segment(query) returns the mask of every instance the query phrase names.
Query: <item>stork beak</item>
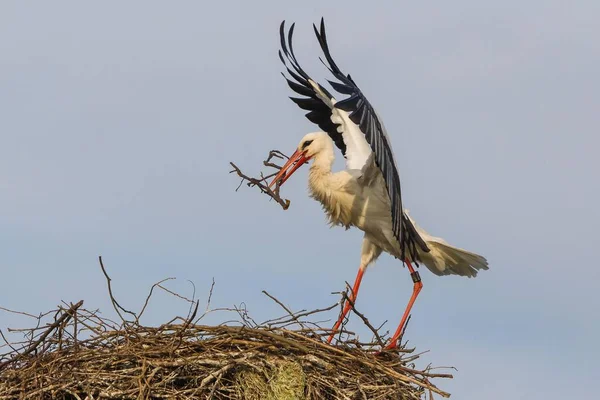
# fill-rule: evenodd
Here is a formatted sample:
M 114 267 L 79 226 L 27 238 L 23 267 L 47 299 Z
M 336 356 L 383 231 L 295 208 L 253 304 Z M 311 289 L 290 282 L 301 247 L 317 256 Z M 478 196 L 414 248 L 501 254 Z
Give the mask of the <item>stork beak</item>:
M 292 156 L 288 160 L 281 169 L 269 185 L 270 189 L 278 181 L 280 186 L 299 168 L 305 163 L 307 163 L 310 158 L 305 156 L 305 152 L 299 151 L 301 150 L 296 150 Z

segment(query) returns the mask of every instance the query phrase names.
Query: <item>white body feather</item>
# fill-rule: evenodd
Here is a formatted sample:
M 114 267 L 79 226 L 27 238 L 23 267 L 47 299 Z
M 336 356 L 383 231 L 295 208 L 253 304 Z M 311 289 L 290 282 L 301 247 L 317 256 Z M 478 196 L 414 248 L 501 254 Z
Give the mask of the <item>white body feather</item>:
M 354 226 L 365 232 L 361 261 L 363 268 L 372 262 L 384 251 L 398 258 L 402 255 L 400 246 L 393 234 L 389 198 L 383 177 L 369 153 L 360 168 L 351 168 L 365 153 L 353 152 L 357 157 L 348 159 L 349 169 L 335 173 L 330 172 L 334 161 L 333 142 L 324 132 L 307 134 L 303 140 L 311 139 L 310 153 L 314 160 L 309 173 L 309 189 L 312 197 L 321 203 L 332 225 L 339 225 L 348 228 Z M 471 277 L 476 276 L 478 269 L 488 269 L 487 261 L 484 257 L 450 245 L 442 239 L 430 235 L 416 224 L 409 216 L 421 237 L 425 240 L 431 252 L 422 252 L 417 248 L 419 258 L 426 267 L 436 275 L 446 275 L 453 274 Z M 351 135 L 351 129 L 345 129 L 345 133 Z

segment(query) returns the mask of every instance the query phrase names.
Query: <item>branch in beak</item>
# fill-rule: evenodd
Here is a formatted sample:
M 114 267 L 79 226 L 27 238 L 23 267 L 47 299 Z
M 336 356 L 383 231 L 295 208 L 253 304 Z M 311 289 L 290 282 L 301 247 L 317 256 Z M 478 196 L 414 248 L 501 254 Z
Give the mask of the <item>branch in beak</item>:
M 270 188 L 279 181 L 279 186 L 284 184 L 294 172 L 304 164 L 307 163 L 310 158 L 305 156 L 305 152 L 299 151 L 301 150 L 296 150 L 281 169 L 269 185 Z

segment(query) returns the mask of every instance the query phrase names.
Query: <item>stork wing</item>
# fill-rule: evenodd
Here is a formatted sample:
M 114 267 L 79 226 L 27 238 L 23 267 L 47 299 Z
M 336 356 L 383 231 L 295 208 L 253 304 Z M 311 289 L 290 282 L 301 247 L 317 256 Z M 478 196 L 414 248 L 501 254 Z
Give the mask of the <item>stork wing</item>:
M 290 88 L 296 93 L 306 97 L 290 97 L 300 108 L 309 112 L 305 116 L 327 133 L 345 157 L 347 167 L 352 170 L 361 170 L 364 166 L 372 151 L 357 128 L 353 130 L 355 124 L 348 119 L 348 113 L 334 107 L 336 100 L 327 90 L 311 78 L 301 67 L 294 53 L 292 39 L 295 24 L 292 24 L 286 37 L 285 30 L 285 20 L 280 24 L 280 32 L 281 48 L 279 56 L 291 78 L 284 76 Z M 352 137 L 358 133 L 359 137 Z
M 321 18 L 320 31 L 313 25 L 315 33 L 328 63 L 323 62 L 339 82 L 329 81 L 333 88 L 340 93 L 349 95 L 349 97 L 336 103 L 334 108 L 351 113 L 347 116 L 358 128 L 373 152 L 375 162 L 381 171 L 386 185 L 391 204 L 392 223 L 394 235 L 401 245 L 403 259 L 407 248 L 411 254 L 412 258 L 416 260 L 416 245 L 423 251 L 428 252 L 428 247 L 404 212 L 402 205 L 400 180 L 389 137 L 380 117 L 356 84 L 349 75 L 344 75 L 334 61 L 331 55 L 327 41 L 325 29 L 324 20 Z
M 416 245 L 423 251 L 428 252 L 428 247 L 404 212 L 402 206 L 400 181 L 390 141 L 381 119 L 364 95 L 349 75 L 344 75 L 338 67 L 331 56 L 326 37 L 324 22 L 322 18 L 320 30 L 313 24 L 315 33 L 328 63 L 323 62 L 339 82 L 328 81 L 337 92 L 350 96 L 344 100 L 338 101 L 324 88 L 313 80 L 301 69 L 293 52 L 291 41 L 294 25 L 291 26 L 288 36 L 289 52 L 286 45 L 283 22 L 280 28 L 281 41 L 283 52 L 295 71 L 289 69 L 280 51 L 279 56 L 296 83 L 286 78 L 293 91 L 308 97 L 307 99 L 293 98 L 291 99 L 302 108 L 309 111 L 307 118 L 325 130 L 347 158 L 347 168 L 365 170 L 372 167 L 373 160 L 381 172 L 390 200 L 393 234 L 400 243 L 403 261 L 407 249 L 413 260 L 417 260 Z

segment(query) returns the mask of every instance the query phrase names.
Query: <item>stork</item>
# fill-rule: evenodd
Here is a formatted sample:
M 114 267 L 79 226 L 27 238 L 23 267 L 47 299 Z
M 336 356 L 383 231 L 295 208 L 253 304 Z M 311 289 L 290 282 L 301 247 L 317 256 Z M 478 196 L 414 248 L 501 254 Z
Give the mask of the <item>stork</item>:
M 313 25 L 314 31 L 326 61 L 320 59 L 338 81 L 329 81 L 334 90 L 349 97 L 339 101 L 321 85 L 312 79 L 301 67 L 293 51 L 292 38 L 295 24 L 291 25 L 286 39 L 285 21 L 281 22 L 280 31 L 281 48 L 279 56 L 291 78 L 284 75 L 290 88 L 302 97 L 290 97 L 300 108 L 309 111 L 305 116 L 323 130 L 304 135 L 293 154 L 274 178 L 270 185 L 283 185 L 299 167 L 312 160 L 308 182 L 310 196 L 320 202 L 332 226 L 355 227 L 364 232 L 359 269 L 350 295 L 328 339 L 330 343 L 356 299 L 365 270 L 384 252 L 389 253 L 407 266 L 413 281 L 413 291 L 400 322 L 386 349 L 395 348 L 414 303 L 423 286 L 419 272 L 412 267 L 422 263 L 437 276 L 454 275 L 475 277 L 478 270 L 488 270 L 487 260 L 480 255 L 452 246 L 442 239 L 430 235 L 416 224 L 402 205 L 400 180 L 389 137 L 380 117 L 351 77 L 344 74 L 332 59 L 325 31 L 324 19 L 321 19 L 320 29 Z M 346 159 L 346 169 L 338 172 L 331 172 L 334 161 L 334 143 Z

